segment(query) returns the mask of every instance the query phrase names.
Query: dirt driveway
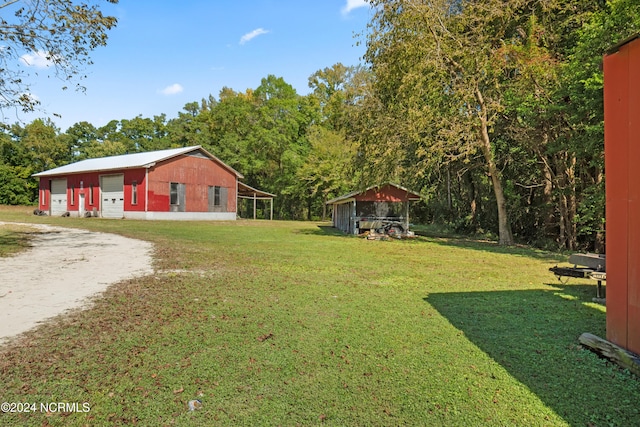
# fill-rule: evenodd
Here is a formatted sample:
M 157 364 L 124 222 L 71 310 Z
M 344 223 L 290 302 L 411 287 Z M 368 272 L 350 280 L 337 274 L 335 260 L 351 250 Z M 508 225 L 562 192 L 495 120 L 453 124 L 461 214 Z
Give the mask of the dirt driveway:
M 151 243 L 110 234 L 42 225 L 24 224 L 39 231 L 31 242 L 32 248 L 15 256 L 0 259 L 0 344 L 12 337 L 30 329 L 46 319 L 62 313 L 69 309 L 80 308 L 87 305 L 90 297 L 102 292 L 110 285 L 132 277 L 147 275 L 153 273 L 151 252 L 153 248 Z M 0 228 L 5 224 L 0 221 Z

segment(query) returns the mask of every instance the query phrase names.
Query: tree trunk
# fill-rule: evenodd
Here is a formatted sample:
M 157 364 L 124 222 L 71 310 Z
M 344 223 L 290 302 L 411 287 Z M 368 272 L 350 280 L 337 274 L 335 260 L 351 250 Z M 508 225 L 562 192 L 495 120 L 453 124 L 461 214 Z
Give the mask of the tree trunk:
M 570 232 L 568 236 L 568 242 L 569 244 L 568 249 L 572 250 L 576 250 L 577 246 L 577 225 L 575 219 L 577 212 L 576 184 L 575 173 L 575 169 L 577 161 L 576 157 L 574 155 L 570 155 L 567 163 L 569 166 L 567 169 L 568 191 L 569 189 L 568 200 L 568 228 Z
M 473 177 L 471 173 L 466 173 L 466 180 L 468 187 L 470 203 L 470 210 L 471 222 L 473 226 L 477 228 L 477 222 L 478 210 L 480 209 L 479 202 L 478 193 L 474 184 Z
M 451 187 L 451 180 L 450 165 L 447 165 L 447 207 L 449 215 L 451 215 L 453 210 L 452 198 Z
M 548 158 L 542 153 L 539 147 L 534 147 L 535 152 L 544 165 L 543 171 L 545 179 L 544 200 L 552 206 L 554 202 L 552 197 L 554 188 L 558 194 L 557 205 L 558 219 L 554 222 L 554 209 L 550 209 L 545 221 L 545 227 L 547 231 L 553 229 L 557 224 L 557 241 L 559 246 L 566 249 L 573 250 L 577 249 L 577 227 L 575 223 L 575 219 L 577 208 L 575 171 L 576 157 L 564 152 L 556 153 Z M 546 134 L 543 139 L 544 144 L 548 143 L 548 138 Z
M 323 194 L 322 201 L 322 216 L 321 220 L 324 221 L 325 221 L 327 213 L 327 204 L 326 206 L 327 199 L 327 195 L 325 194 Z
M 594 245 L 594 251 L 597 253 L 605 253 L 605 237 L 604 228 L 605 227 L 601 226 L 596 233 Z M 602 183 L 604 177 L 602 172 L 599 167 L 596 176 L 596 181 L 595 185 L 598 185 Z
M 544 178 L 543 199 L 543 203 L 546 207 L 546 211 L 544 214 L 544 223 L 543 234 L 545 238 L 551 236 L 555 236 L 555 228 L 554 219 L 556 210 L 554 206 L 553 193 L 555 179 L 555 175 L 549 164 L 547 156 L 542 154 L 541 147 L 547 147 L 549 139 L 548 133 L 544 131 L 542 138 L 542 144 L 539 146 L 535 144 L 533 145 L 533 149 L 543 165 L 542 170 Z
M 489 175 L 490 175 L 497 205 L 499 233 L 499 245 L 514 245 L 512 231 L 508 217 L 508 213 L 500 173 L 496 165 L 493 153 L 491 147 L 491 142 L 488 130 L 488 119 L 484 99 L 480 90 L 476 87 L 476 100 L 478 101 L 480 109 L 478 116 L 480 120 L 480 143 L 481 150 L 486 162 Z
M 575 169 L 576 157 L 563 152 L 561 155 L 555 156 L 555 162 L 557 170 L 556 176 L 558 189 L 561 193 L 559 211 L 560 215 L 559 222 L 559 244 L 563 247 L 570 250 L 575 250 L 577 246 L 577 228 L 575 223 L 576 207 L 576 197 L 575 193 L 576 189 L 575 174 Z

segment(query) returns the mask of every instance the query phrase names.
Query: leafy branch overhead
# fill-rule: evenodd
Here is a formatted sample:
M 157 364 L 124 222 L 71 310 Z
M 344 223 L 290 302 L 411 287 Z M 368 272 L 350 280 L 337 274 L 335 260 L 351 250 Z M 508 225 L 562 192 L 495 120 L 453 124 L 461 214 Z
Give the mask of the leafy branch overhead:
M 30 87 L 29 76 L 33 74 L 38 75 L 41 69 L 52 74 L 63 82 L 63 89 L 67 89 L 67 85 L 77 80 L 82 80 L 85 67 L 93 63 L 89 54 L 96 48 L 107 44 L 107 31 L 115 27 L 117 21 L 115 17 L 103 15 L 97 2 L 79 2 L 71 0 L 11 0 L 0 4 L 0 36 L 2 43 L 0 50 L 0 109 L 12 107 L 32 112 L 39 103 L 38 99 L 29 93 Z M 77 91 L 86 89 L 79 83 L 75 83 Z M 117 4 L 119 0 L 103 0 L 109 3 Z

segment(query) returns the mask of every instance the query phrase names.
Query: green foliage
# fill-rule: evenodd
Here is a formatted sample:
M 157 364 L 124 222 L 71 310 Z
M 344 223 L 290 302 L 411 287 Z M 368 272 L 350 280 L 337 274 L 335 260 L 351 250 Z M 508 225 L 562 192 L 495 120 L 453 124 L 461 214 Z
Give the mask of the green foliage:
M 415 164 L 424 167 L 430 163 L 442 163 L 460 159 L 482 166 L 490 178 L 496 204 L 500 243 L 513 244 L 509 217 L 510 203 L 506 200 L 505 187 L 509 185 L 502 173 L 504 160 L 498 157 L 497 142 L 501 137 L 500 118 L 514 119 L 507 110 L 509 98 L 532 87 L 544 85 L 554 76 L 547 68 L 549 56 L 545 49 L 538 48 L 537 15 L 546 13 L 536 7 L 536 1 L 514 2 L 493 1 L 456 3 L 446 0 L 426 3 L 399 1 L 373 3 L 379 6 L 371 25 L 365 58 L 370 63 L 375 76 L 373 98 L 378 98 L 364 109 L 365 123 L 360 129 L 369 156 L 382 158 L 383 175 L 391 173 L 413 175 L 397 167 L 395 171 L 388 170 L 389 165 Z M 371 125 L 379 131 L 369 137 Z M 457 13 L 451 13 L 453 5 Z
M 33 203 L 34 199 L 34 194 L 37 194 L 37 186 L 34 180 L 29 179 L 33 171 L 30 167 L 16 166 L 11 166 L 0 163 L 0 204 L 5 205 L 28 205 Z
M 37 119 L 24 127 L 16 124 L 0 135 L 0 204 L 18 205 L 23 204 L 32 204 L 37 201 L 38 191 L 38 181 L 30 176 L 34 173 L 63 165 L 68 163 L 72 157 L 71 148 L 68 144 L 69 139 L 59 133 L 59 131 L 50 120 Z
M 355 144 L 344 137 L 344 132 L 336 132 L 318 125 L 313 125 L 308 132 L 310 151 L 304 164 L 298 168 L 296 177 L 301 193 L 305 193 L 311 198 L 321 203 L 322 215 L 322 221 L 326 218 L 326 202 L 332 198 L 350 192 L 358 179 L 352 168 L 356 151 Z
M 409 182 L 429 197 L 425 218 L 468 230 L 500 230 L 500 188 L 503 192 L 511 228 L 519 240 L 544 245 L 552 244 L 569 249 L 585 248 L 599 251 L 603 250 L 604 172 L 601 56 L 615 43 L 639 31 L 639 3 L 627 0 L 586 2 L 574 0 L 461 2 L 442 0 L 427 3 L 399 0 L 379 2 L 369 29 L 366 58 L 375 77 L 348 133 L 360 142 L 358 164 L 364 176 Z M 491 179 L 477 179 L 478 167 Z
M 34 171 L 41 171 L 61 166 L 70 162 L 72 158 L 72 153 L 64 138 L 60 138 L 59 131 L 50 120 L 35 119 L 32 123 L 28 124 L 23 128 L 16 124 L 11 129 L 12 138 L 18 141 L 18 145 L 22 158 L 18 160 L 23 164 L 31 166 Z
M 98 158 L 119 155 L 127 154 L 127 148 L 123 142 L 119 141 L 114 141 L 108 140 L 100 141 L 94 140 L 84 146 L 83 150 L 83 154 L 85 158 Z

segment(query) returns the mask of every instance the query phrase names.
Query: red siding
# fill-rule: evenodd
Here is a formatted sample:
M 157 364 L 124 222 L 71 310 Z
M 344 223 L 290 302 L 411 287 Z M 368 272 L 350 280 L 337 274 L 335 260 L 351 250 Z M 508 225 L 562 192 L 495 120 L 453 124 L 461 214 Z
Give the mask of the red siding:
M 130 170 L 124 172 L 124 208 L 125 212 L 130 211 L 135 211 L 144 212 L 146 204 L 145 198 L 146 196 L 146 169 L 136 169 Z M 133 182 L 136 181 L 137 191 L 137 203 L 133 205 Z
M 640 82 L 637 77 L 640 73 L 640 38 L 624 45 L 616 52 L 606 56 L 604 62 L 605 86 L 604 90 L 605 122 L 606 213 L 607 287 L 607 339 L 612 342 L 636 353 L 640 353 L 640 176 L 640 170 L 637 166 L 640 155 Z
M 39 209 L 45 211 L 49 210 L 50 199 L 51 195 L 49 185 L 48 187 L 49 179 L 47 178 L 39 178 L 39 196 L 38 194 L 39 201 Z
M 100 176 L 120 174 L 124 174 L 124 212 L 170 212 L 170 182 L 185 184 L 185 202 L 186 212 L 209 212 L 209 186 L 227 187 L 227 212 L 236 212 L 237 180 L 236 173 L 217 161 L 199 156 L 183 155 L 161 162 L 149 169 L 144 168 L 101 172 L 81 173 L 63 176 L 49 176 L 40 178 L 40 209 L 47 211 L 51 200 L 50 179 L 67 178 L 67 211 L 78 213 L 80 194 L 85 194 L 85 211 L 90 211 L 94 208 L 100 211 Z M 133 182 L 137 183 L 137 204 L 133 203 Z M 93 184 L 93 203 L 91 205 L 90 190 Z M 42 196 L 43 190 L 45 194 L 44 201 Z
M 419 198 L 419 196 L 391 185 L 386 185 L 379 188 L 374 188 L 355 196 L 356 201 L 377 201 L 400 202 L 405 202 L 412 198 L 412 199 Z
M 51 177 L 41 177 L 39 186 L 40 192 L 40 198 L 39 209 L 48 211 L 51 199 L 50 182 L 52 179 L 67 178 L 67 210 L 70 212 L 77 212 L 79 208 L 80 193 L 85 195 L 85 211 L 91 211 L 94 207 L 99 210 L 100 195 L 99 192 L 99 173 L 87 173 L 83 174 Z M 93 185 L 93 200 L 90 193 Z M 43 191 L 45 194 L 44 200 L 42 199 Z M 72 192 L 74 197 L 72 198 Z
M 213 160 L 194 156 L 183 155 L 166 161 L 159 164 L 149 170 L 149 211 L 165 212 L 170 210 L 169 192 L 170 193 L 170 182 L 185 184 L 186 196 L 186 212 L 205 212 L 209 211 L 208 200 L 208 186 L 228 187 L 227 212 L 236 212 L 236 174 L 223 167 Z
M 62 176 L 52 177 L 44 177 L 40 178 L 40 205 L 39 209 L 47 211 L 51 200 L 50 183 L 51 179 L 63 178 L 67 178 L 67 210 L 70 212 L 78 212 L 79 208 L 80 195 L 85 194 L 85 211 L 100 210 L 100 176 L 105 175 L 112 175 L 120 173 L 124 173 L 124 183 L 125 211 L 145 211 L 145 196 L 146 192 L 145 169 L 135 169 L 131 170 L 106 172 L 93 172 Z M 132 182 L 137 180 L 138 194 L 138 204 L 132 205 Z M 43 189 L 46 194 L 44 204 L 42 198 L 42 193 Z M 93 190 L 93 198 L 90 197 Z

